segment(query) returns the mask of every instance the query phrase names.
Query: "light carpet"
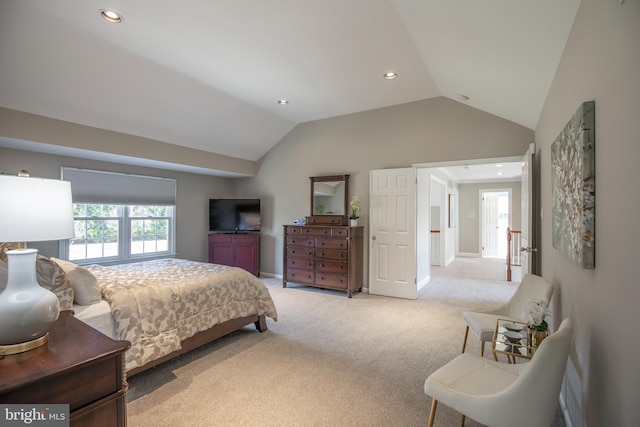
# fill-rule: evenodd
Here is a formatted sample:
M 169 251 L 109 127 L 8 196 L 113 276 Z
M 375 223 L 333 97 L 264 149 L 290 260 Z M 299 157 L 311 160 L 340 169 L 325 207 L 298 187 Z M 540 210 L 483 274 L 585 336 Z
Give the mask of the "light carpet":
M 249 327 L 129 379 L 128 426 L 426 426 L 430 399 L 423 391 L 424 380 L 434 371 L 460 353 L 464 330 L 461 314 L 463 310 L 495 307 L 508 299 L 518 285 L 498 280 L 455 279 L 434 268 L 434 278 L 414 301 L 377 296 L 361 293 L 349 299 L 344 293 L 291 285 L 284 290 L 279 279 L 263 279 L 278 308 L 279 322 L 268 319 L 268 331 L 260 333 Z M 460 425 L 460 415 L 441 404 L 436 419 L 436 426 Z M 467 351 L 479 353 L 479 342 L 470 336 Z M 466 425 L 477 426 L 476 422 L 468 419 Z

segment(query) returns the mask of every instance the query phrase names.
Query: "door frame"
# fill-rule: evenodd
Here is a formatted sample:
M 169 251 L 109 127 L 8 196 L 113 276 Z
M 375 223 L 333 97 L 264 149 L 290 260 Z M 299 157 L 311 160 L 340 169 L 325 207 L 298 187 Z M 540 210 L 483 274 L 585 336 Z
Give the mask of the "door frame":
M 483 235 L 484 237 L 484 211 L 483 207 L 484 203 L 484 193 L 508 193 L 508 208 L 509 222 L 508 227 L 512 228 L 513 210 L 512 204 L 513 202 L 512 188 L 492 188 L 484 189 L 482 188 L 477 191 L 479 191 L 479 223 L 480 225 L 479 229 L 480 257 L 484 259 Z M 503 236 L 506 242 L 506 234 Z M 496 258 L 500 259 L 503 257 L 500 256 Z M 506 258 L 506 252 L 505 254 L 505 260 Z M 497 257 L 490 257 L 495 258 Z
M 470 166 L 491 163 L 522 162 L 522 155 L 517 156 L 510 156 L 490 158 L 463 160 L 455 160 L 438 162 L 420 163 L 413 164 L 412 167 L 417 169 L 426 168 L 435 168 L 433 169 L 456 166 Z M 459 254 L 459 231 L 457 227 L 453 231 L 453 243 L 454 251 L 453 256 L 444 264 L 447 265 L 451 263 Z M 454 198 L 458 208 L 458 190 L 456 186 L 453 190 Z M 460 214 L 460 209 L 455 208 L 456 224 L 459 222 Z M 533 216 L 533 210 L 529 213 Z M 420 189 L 418 186 L 417 190 L 419 193 Z M 478 256 L 482 255 L 481 250 Z M 451 180 L 455 182 L 452 176 Z

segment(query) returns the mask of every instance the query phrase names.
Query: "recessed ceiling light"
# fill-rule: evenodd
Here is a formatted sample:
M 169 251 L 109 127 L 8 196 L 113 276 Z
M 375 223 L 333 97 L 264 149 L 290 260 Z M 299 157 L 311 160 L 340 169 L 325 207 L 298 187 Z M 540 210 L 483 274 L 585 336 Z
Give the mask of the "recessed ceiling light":
M 465 102 L 469 100 L 470 98 L 467 96 L 463 94 L 458 94 L 457 97 L 458 100 Z
M 398 76 L 397 73 L 393 72 L 388 72 L 383 75 L 383 76 L 385 79 L 390 80 L 394 79 Z
M 499 176 L 502 176 L 504 173 L 501 171 L 497 172 L 498 177 Z
M 105 9 L 100 10 L 100 12 L 101 17 L 111 23 L 120 23 L 123 21 L 123 17 L 119 14 L 113 11 Z
M 286 105 L 290 102 L 287 100 L 283 99 L 277 101 L 278 103 L 278 104 L 282 105 Z
M 495 166 L 498 168 L 500 168 L 504 166 L 503 164 L 496 164 Z

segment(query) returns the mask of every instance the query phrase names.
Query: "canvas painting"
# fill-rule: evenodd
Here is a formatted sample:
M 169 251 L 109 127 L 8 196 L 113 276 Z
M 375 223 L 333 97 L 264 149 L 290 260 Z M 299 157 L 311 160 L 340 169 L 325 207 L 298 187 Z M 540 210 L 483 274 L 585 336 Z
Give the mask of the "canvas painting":
M 553 143 L 551 149 L 552 175 L 552 245 L 561 253 L 584 268 L 595 269 L 595 101 L 589 101 L 583 103 Z

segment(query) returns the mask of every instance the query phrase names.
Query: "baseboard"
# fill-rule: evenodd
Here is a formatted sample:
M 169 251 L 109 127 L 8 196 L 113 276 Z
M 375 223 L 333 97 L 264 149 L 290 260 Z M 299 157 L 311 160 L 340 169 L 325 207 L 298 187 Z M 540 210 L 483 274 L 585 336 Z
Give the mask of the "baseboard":
M 267 278 L 272 278 L 281 279 L 283 278 L 282 274 L 278 274 L 265 272 L 260 272 L 260 277 Z
M 480 258 L 481 256 L 481 254 L 477 253 L 472 253 L 460 252 L 456 254 L 456 256 L 461 257 Z
M 428 284 L 431 279 L 431 275 L 427 275 L 426 277 L 421 280 L 418 284 L 417 291 L 419 292 L 422 288 Z
M 569 356 L 561 390 L 559 401 L 566 427 L 576 427 L 585 425 L 584 422 L 581 400 L 579 398 L 582 394 L 581 378 L 571 358 Z

